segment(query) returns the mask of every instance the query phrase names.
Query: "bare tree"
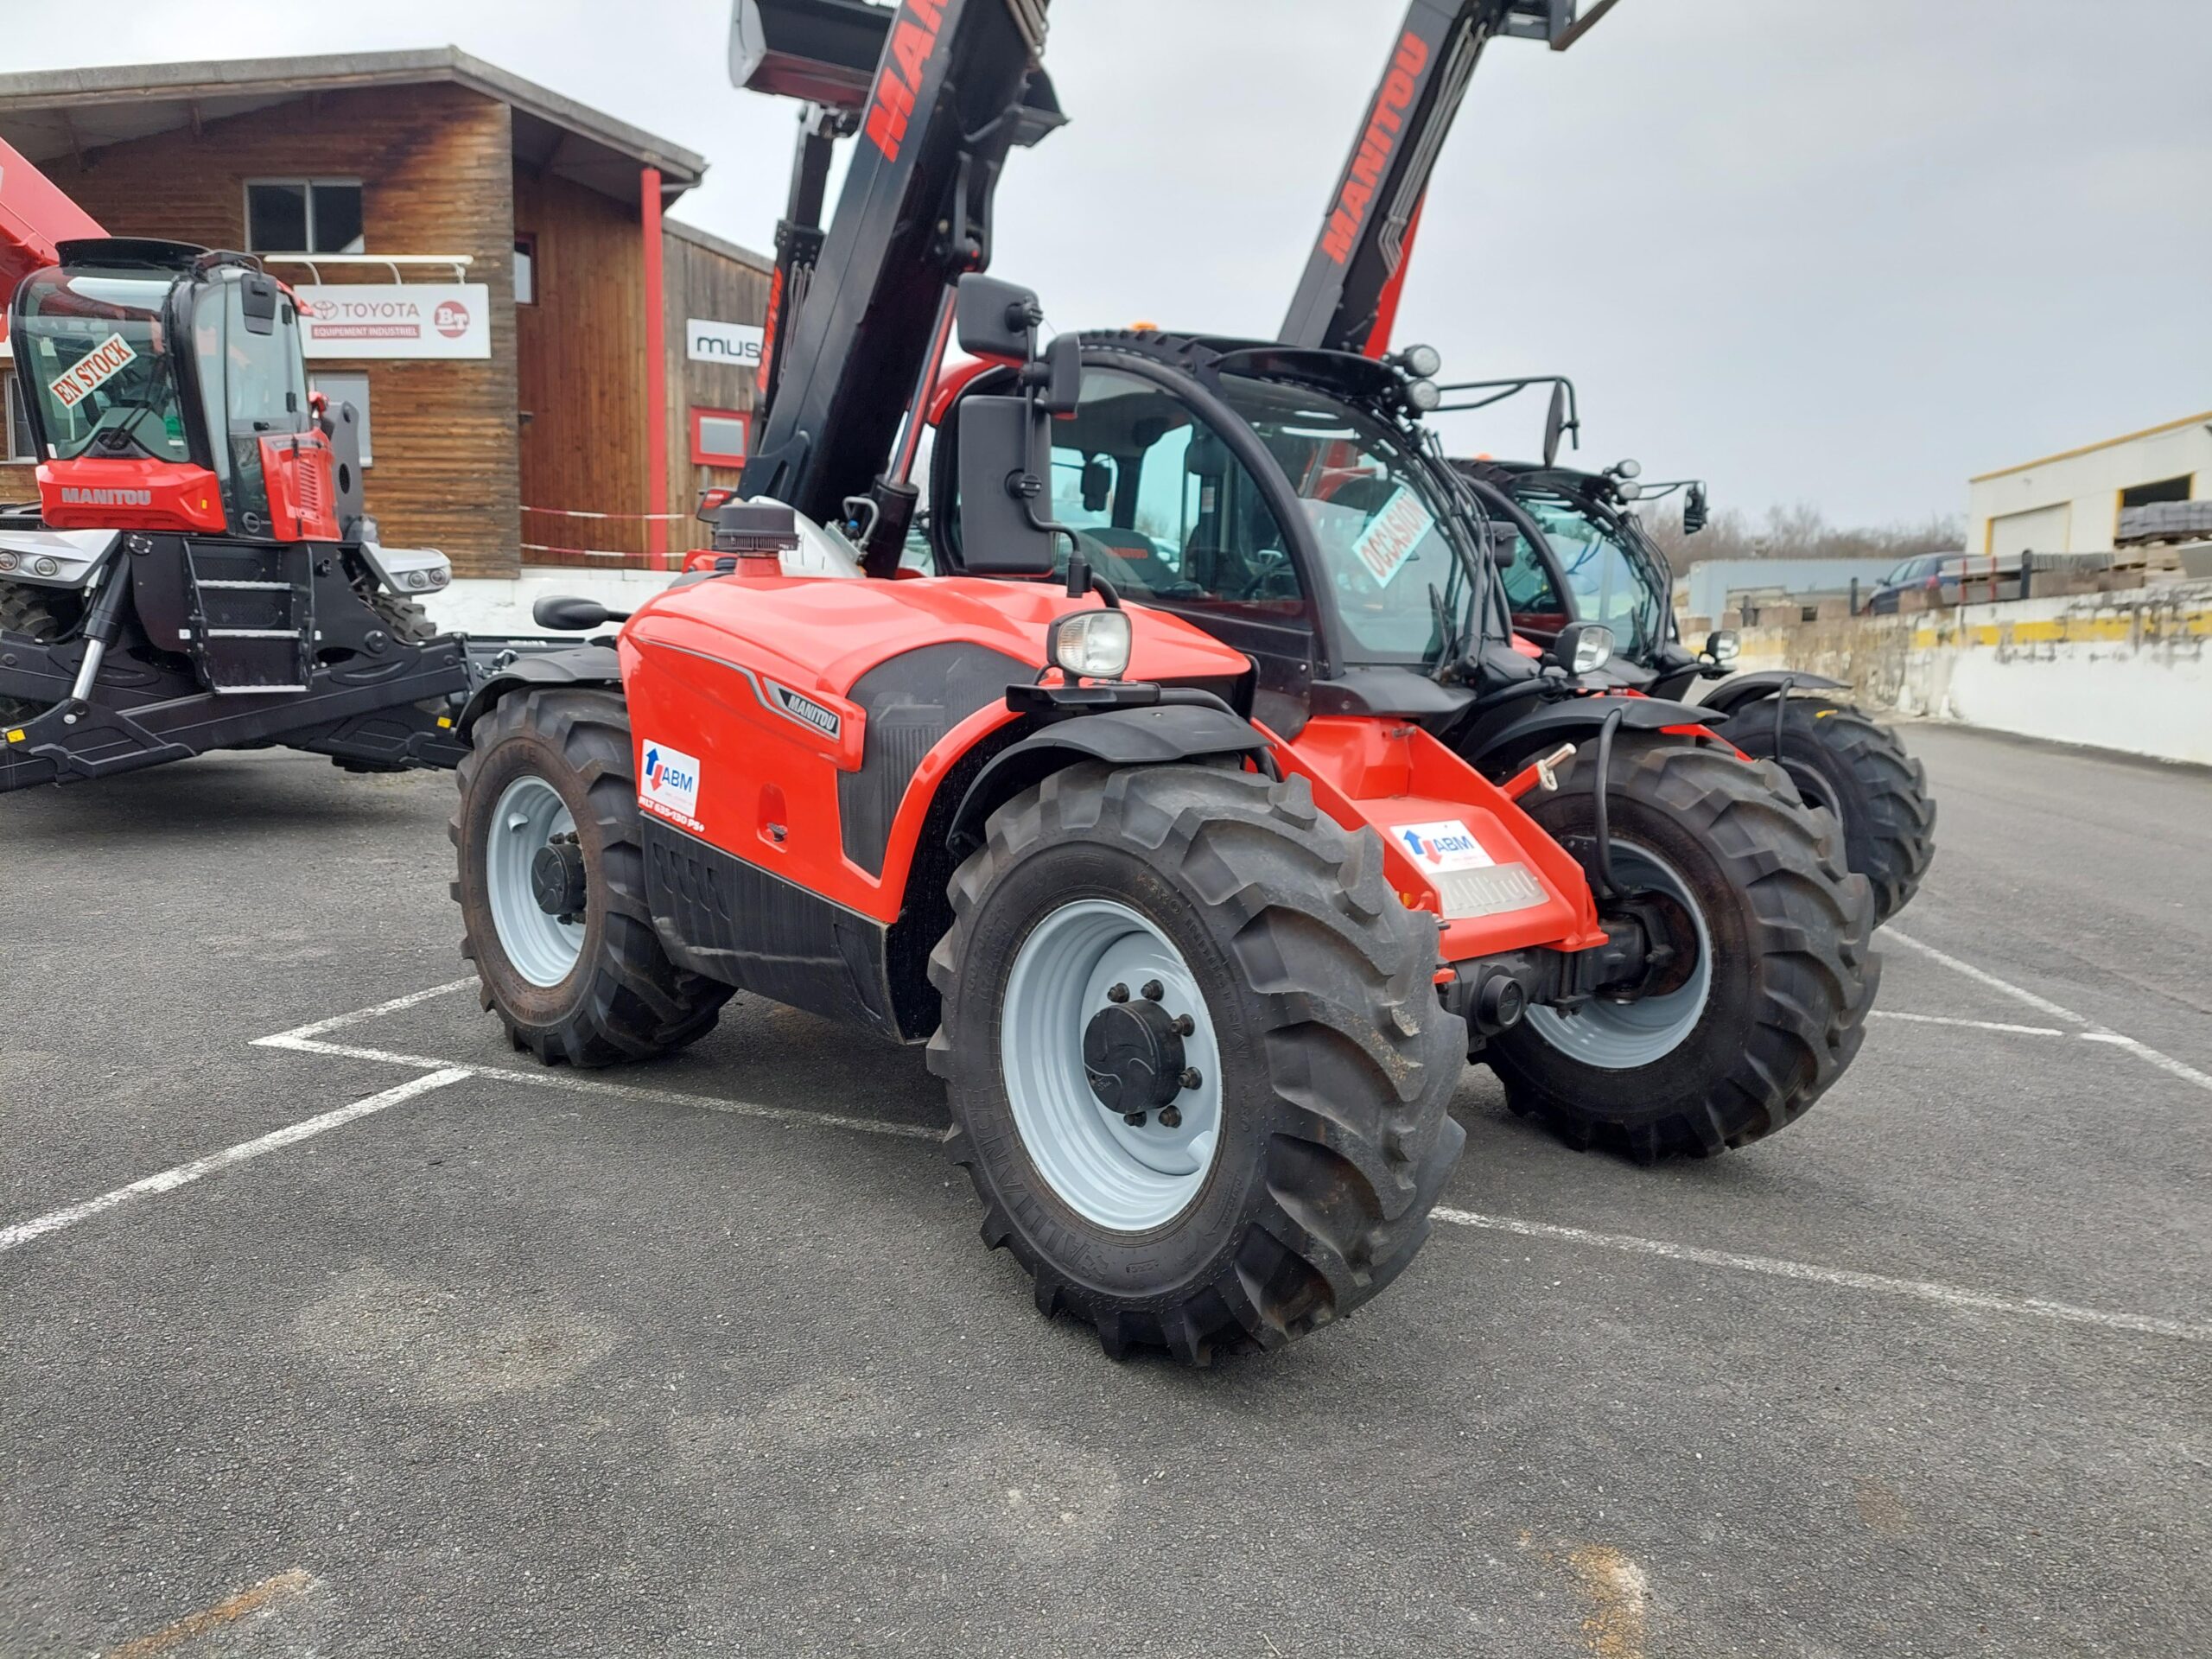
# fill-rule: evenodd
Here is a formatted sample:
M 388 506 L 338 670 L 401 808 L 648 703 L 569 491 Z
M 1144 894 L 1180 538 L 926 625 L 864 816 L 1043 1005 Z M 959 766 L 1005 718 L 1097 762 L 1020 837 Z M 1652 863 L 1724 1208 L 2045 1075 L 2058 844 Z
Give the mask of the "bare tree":
M 1959 520 L 1939 515 L 1922 523 L 1847 528 L 1830 525 L 1818 509 L 1807 503 L 1772 508 L 1757 523 L 1738 509 L 1715 512 L 1704 529 L 1693 537 L 1682 533 L 1678 499 L 1670 498 L 1642 510 L 1646 526 L 1677 574 L 1706 561 L 1772 558 L 1898 558 L 1961 547 L 1962 532 Z

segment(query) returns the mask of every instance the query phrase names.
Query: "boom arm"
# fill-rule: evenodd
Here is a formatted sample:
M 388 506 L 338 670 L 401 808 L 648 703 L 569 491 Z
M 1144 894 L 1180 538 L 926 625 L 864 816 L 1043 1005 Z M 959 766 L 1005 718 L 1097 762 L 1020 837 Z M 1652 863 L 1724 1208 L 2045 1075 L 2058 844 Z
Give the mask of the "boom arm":
M 105 238 L 105 229 L 25 158 L 0 138 L 0 328 L 4 328 L 5 307 L 20 282 L 33 271 L 60 263 L 57 245 L 64 241 Z
M 1287 345 L 1383 354 L 1427 181 L 1486 43 L 1496 35 L 1546 39 L 1554 50 L 1565 50 L 1596 23 L 1618 0 L 1414 0 L 1335 189 L 1281 334 Z
M 916 497 L 906 480 L 959 275 L 988 264 L 992 196 L 1008 148 L 1033 143 L 1061 121 L 1040 70 L 1046 0 L 902 0 L 894 11 L 854 0 L 737 0 L 731 67 L 738 85 L 813 99 L 791 200 L 794 217 L 779 232 L 777 293 L 770 322 L 772 393 L 741 486 L 746 494 L 771 496 L 822 522 L 854 521 L 873 574 L 894 569 Z M 819 203 L 820 168 L 830 118 L 842 114 L 858 123 L 855 155 L 827 237 L 798 219 Z M 880 41 L 873 69 L 856 60 Z

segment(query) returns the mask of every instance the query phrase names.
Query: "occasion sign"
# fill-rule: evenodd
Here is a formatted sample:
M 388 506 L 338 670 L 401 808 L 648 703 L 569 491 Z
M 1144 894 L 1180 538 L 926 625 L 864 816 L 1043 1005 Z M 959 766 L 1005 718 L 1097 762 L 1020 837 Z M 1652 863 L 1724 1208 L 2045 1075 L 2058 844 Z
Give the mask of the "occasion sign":
M 485 359 L 490 357 L 488 287 L 482 283 L 306 284 L 296 289 L 303 307 L 303 352 L 308 359 Z

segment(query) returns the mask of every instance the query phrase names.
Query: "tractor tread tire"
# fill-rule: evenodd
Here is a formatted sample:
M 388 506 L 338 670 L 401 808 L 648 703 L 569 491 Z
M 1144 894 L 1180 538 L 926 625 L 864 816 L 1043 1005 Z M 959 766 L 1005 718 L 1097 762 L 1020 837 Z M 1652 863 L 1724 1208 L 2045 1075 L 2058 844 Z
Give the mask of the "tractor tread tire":
M 545 1063 L 592 1068 L 655 1057 L 681 1047 L 711 1030 L 734 988 L 674 965 L 661 944 L 649 906 L 629 718 L 619 693 L 563 688 L 508 696 L 480 719 L 457 772 L 460 802 L 448 826 L 460 868 L 450 893 L 464 912 L 462 955 L 477 967 L 481 1007 L 499 1015 L 514 1046 Z M 564 999 L 519 981 L 500 954 L 488 904 L 469 867 L 469 819 L 479 798 L 478 784 L 503 744 L 531 742 L 557 759 L 539 772 L 550 783 L 571 785 L 585 806 L 563 788 L 591 862 L 586 941 L 577 970 L 587 976 Z M 533 1012 L 525 1003 L 536 995 L 547 1005 Z
M 396 640 L 404 644 L 423 644 L 438 637 L 441 631 L 421 603 L 378 585 L 363 591 L 363 599 Z
M 1797 1120 L 1842 1073 L 1858 1052 L 1879 980 L 1870 884 L 1843 864 L 1841 832 L 1831 814 L 1800 805 L 1781 768 L 1768 761 L 1746 764 L 1719 747 L 1622 740 L 1613 747 L 1612 829 L 1619 840 L 1639 812 L 1662 817 L 1702 849 L 1738 902 L 1734 929 L 1752 966 L 1730 1006 L 1729 988 L 1717 974 L 1710 993 L 1713 1037 L 1702 1021 L 1686 1040 L 1707 1051 L 1676 1068 L 1682 1048 L 1637 1071 L 1603 1074 L 1567 1059 L 1527 1022 L 1491 1042 L 1483 1057 L 1500 1076 L 1513 1111 L 1541 1121 L 1576 1149 L 1605 1147 L 1646 1165 L 1672 1155 L 1709 1156 L 1764 1138 Z M 1586 830 L 1590 804 L 1583 753 L 1562 770 L 1560 792 L 1529 804 L 1538 822 L 1556 836 Z M 1602 1084 L 1624 1078 L 1616 1110 L 1592 1103 Z M 1715 944 L 1717 969 L 1735 954 Z M 1708 930 L 1723 930 L 1723 919 L 1707 915 Z
M 1307 783 L 1194 764 L 1118 769 L 1085 761 L 1052 775 L 990 815 L 985 846 L 958 867 L 949 886 L 955 920 L 930 957 L 929 976 L 943 998 L 943 1022 L 927 1047 L 930 1068 L 946 1081 L 954 1122 L 949 1152 L 968 1171 L 984 1207 L 984 1242 L 1009 1249 L 1033 1279 L 1038 1308 L 1088 1322 L 1111 1357 L 1154 1348 L 1195 1366 L 1237 1352 L 1276 1349 L 1366 1302 L 1399 1274 L 1428 1236 L 1430 1211 L 1465 1142 L 1447 1108 L 1465 1066 L 1465 1027 L 1435 996 L 1435 924 L 1403 906 L 1383 878 L 1381 847 L 1371 835 L 1349 835 L 1314 805 Z M 1116 1236 L 1088 1227 L 1035 1174 L 1007 1104 L 995 1038 L 1011 950 L 988 965 L 975 960 L 992 901 L 1029 861 L 1077 843 L 1141 860 L 1147 893 L 1173 893 L 1185 925 L 1218 953 L 1236 1007 L 1213 1006 L 1227 1047 L 1232 1020 L 1249 1020 L 1250 1069 L 1237 1076 L 1251 1135 L 1240 1165 L 1236 1097 L 1224 1097 L 1223 1141 L 1205 1189 L 1162 1231 L 1211 1226 L 1213 1188 L 1228 1181 L 1220 1226 L 1192 1236 L 1191 1267 L 1141 1287 L 1103 1282 Z
M 81 621 L 84 611 L 83 595 L 73 590 L 46 588 L 33 584 L 0 581 L 0 628 L 48 644 L 63 638 Z M 35 718 L 52 706 L 17 698 L 0 697 L 0 721 L 17 723 Z
M 1936 808 L 1929 793 L 1925 766 L 1908 754 L 1894 731 L 1853 707 L 1811 696 L 1789 697 L 1783 718 L 1783 750 L 1800 765 L 1817 766 L 1841 804 L 1848 868 L 1866 876 L 1873 890 L 1877 926 L 1894 917 L 1914 896 L 1933 861 Z M 1759 702 L 1740 710 L 1726 731 L 1736 746 L 1761 759 L 1776 760 L 1773 712 Z

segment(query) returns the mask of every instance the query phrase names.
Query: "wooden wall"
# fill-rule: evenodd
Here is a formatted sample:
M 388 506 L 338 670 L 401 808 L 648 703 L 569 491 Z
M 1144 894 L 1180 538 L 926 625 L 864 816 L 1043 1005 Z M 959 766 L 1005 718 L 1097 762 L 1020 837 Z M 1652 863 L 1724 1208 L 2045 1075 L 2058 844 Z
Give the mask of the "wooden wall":
M 741 468 L 695 466 L 690 460 L 690 410 L 696 406 L 752 414 L 756 407 L 757 374 L 754 368 L 718 361 L 691 361 L 687 353 L 687 324 L 690 317 L 759 327 L 764 321 L 771 279 L 770 273 L 672 230 L 664 237 L 664 285 L 669 476 L 665 511 L 689 514 L 695 510 L 699 491 L 713 485 L 736 485 Z M 693 523 L 672 525 L 669 545 L 676 549 L 703 545 L 704 527 Z
M 491 355 L 486 361 L 314 361 L 309 367 L 367 372 L 377 462 L 365 473 L 366 504 L 391 545 L 442 547 L 462 575 L 510 575 L 516 566 L 518 505 L 516 353 L 512 270 L 514 174 L 509 107 L 458 86 L 432 85 L 333 92 L 206 124 L 200 135 L 180 130 L 90 151 L 81 166 L 60 159 L 44 169 L 114 234 L 159 237 L 233 248 L 245 245 L 244 181 L 262 176 L 359 177 L 364 184 L 365 242 L 369 253 L 470 254 L 467 280 L 487 283 L 493 304 Z M 0 499 L 35 499 L 29 469 L 0 467 Z M 383 270 L 324 268 L 327 280 L 390 281 Z M 287 281 L 308 280 L 302 268 L 278 263 L 272 270 Z

